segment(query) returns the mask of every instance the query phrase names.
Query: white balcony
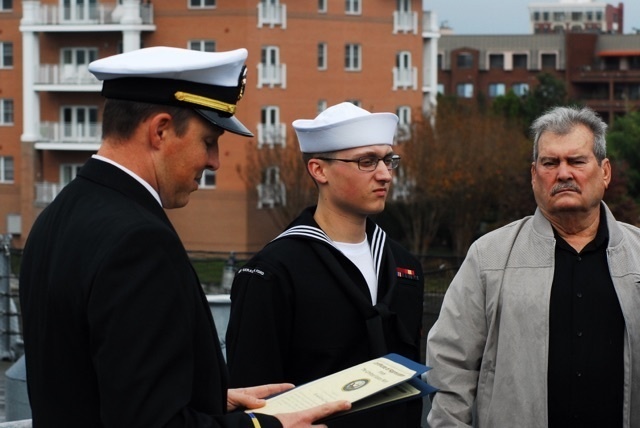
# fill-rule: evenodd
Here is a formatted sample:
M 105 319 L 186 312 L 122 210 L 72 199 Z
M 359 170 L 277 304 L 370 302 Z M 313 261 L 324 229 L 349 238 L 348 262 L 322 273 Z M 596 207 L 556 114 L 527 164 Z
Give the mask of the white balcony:
M 418 74 L 417 67 L 405 68 L 394 67 L 393 72 L 393 90 L 402 89 L 409 89 L 418 90 Z
M 262 63 L 257 64 L 258 72 L 258 82 L 257 87 L 260 88 L 266 86 L 273 88 L 275 86 L 281 86 L 284 90 L 286 87 L 286 64 L 269 65 Z
M 24 1 L 24 11 L 21 23 L 21 30 L 36 30 L 49 26 L 43 31 L 71 31 L 73 26 L 82 27 L 84 31 L 87 26 L 117 26 L 128 25 L 153 26 L 153 6 L 149 3 L 142 4 L 134 1 L 126 1 L 122 4 L 111 3 L 85 4 L 75 4 L 69 7 L 47 4 L 31 1 Z M 66 27 L 66 29 L 56 29 L 52 27 Z M 141 28 L 152 30 L 153 28 Z M 106 30 L 102 28 L 98 31 Z
M 394 11 L 393 14 L 393 19 L 394 25 L 393 30 L 393 34 L 402 33 L 410 33 L 417 34 L 418 30 L 418 12 Z
M 43 64 L 38 67 L 35 79 L 35 83 L 36 87 L 40 85 L 85 86 L 93 87 L 92 90 L 96 91 L 100 91 L 102 84 L 88 69 L 88 65 L 81 66 L 50 64 Z
M 286 125 L 283 123 L 279 123 L 275 124 L 258 124 L 257 129 L 258 144 L 258 148 L 265 146 L 272 148 L 277 145 L 284 147 L 286 146 Z
M 257 207 L 258 209 L 269 208 L 273 208 L 276 206 L 286 206 L 286 189 L 284 183 L 280 182 L 267 184 L 262 183 L 257 186 L 258 196 L 258 202 Z
M 64 186 L 64 185 L 58 183 L 46 182 L 39 182 L 35 184 L 35 200 L 36 204 L 47 204 L 51 203 L 54 199 L 60 192 Z
M 39 150 L 54 150 L 77 151 L 97 151 L 101 142 L 101 123 L 77 124 L 54 122 L 41 122 L 40 127 L 41 140 L 35 144 L 35 148 Z
M 261 28 L 265 26 L 272 28 L 276 26 L 280 26 L 284 29 L 286 29 L 287 18 L 286 11 L 286 5 L 273 5 L 260 2 L 257 7 L 258 9 L 258 22 L 257 27 Z

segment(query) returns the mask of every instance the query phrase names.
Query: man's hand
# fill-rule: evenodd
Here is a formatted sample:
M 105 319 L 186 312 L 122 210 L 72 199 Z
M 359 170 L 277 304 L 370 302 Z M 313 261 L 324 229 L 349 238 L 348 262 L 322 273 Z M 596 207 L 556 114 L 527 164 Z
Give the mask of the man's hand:
M 314 425 L 313 422 L 327 417 L 337 412 L 349 410 L 351 408 L 351 404 L 347 401 L 337 401 L 328 403 L 306 410 L 293 413 L 278 414 L 274 415 L 282 424 L 284 428 L 305 428 L 309 427 L 326 428 L 326 425 Z
M 286 391 L 294 387 L 294 384 L 284 383 L 279 384 L 270 384 L 252 387 L 232 389 L 229 389 L 227 393 L 227 411 L 230 412 L 239 408 L 243 408 L 252 409 L 262 407 L 264 406 L 266 402 L 263 398 Z

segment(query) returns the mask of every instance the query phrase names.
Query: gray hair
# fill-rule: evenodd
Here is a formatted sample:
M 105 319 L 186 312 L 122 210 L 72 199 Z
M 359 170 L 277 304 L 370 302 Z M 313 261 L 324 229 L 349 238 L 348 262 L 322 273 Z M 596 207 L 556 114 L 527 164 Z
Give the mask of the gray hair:
M 577 125 L 581 124 L 590 129 L 594 137 L 593 152 L 599 164 L 606 158 L 606 138 L 607 124 L 591 109 L 587 107 L 580 108 L 573 106 L 571 107 L 555 107 L 550 109 L 534 121 L 531 127 L 531 133 L 533 137 L 533 162 L 536 162 L 538 155 L 538 145 L 541 135 L 546 131 L 561 135 L 566 135 Z

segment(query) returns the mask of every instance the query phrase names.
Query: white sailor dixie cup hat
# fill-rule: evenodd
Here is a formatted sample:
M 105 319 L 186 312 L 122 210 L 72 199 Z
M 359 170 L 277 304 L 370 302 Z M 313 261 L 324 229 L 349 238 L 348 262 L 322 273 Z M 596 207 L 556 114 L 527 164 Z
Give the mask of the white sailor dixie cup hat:
M 398 120 L 398 116 L 392 113 L 371 113 L 347 101 L 327 108 L 313 120 L 305 119 L 295 120 L 292 124 L 299 140 L 300 148 L 303 153 L 319 153 L 336 151 L 358 147 L 374 145 L 393 145 Z
M 140 49 L 96 60 L 89 64 L 89 71 L 103 82 L 102 95 L 106 98 L 126 100 L 192 108 L 210 122 L 232 133 L 253 137 L 252 133 L 234 116 L 237 102 L 243 97 L 246 83 L 246 68 L 245 63 L 248 53 L 246 49 L 239 49 L 223 52 L 204 52 L 171 47 L 158 46 Z

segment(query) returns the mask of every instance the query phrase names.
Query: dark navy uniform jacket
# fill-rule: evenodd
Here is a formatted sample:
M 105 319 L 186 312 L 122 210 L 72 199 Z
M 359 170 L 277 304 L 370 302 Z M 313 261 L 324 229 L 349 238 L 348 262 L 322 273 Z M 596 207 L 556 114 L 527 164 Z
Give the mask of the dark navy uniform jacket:
M 243 412 L 225 416 L 228 375 L 210 310 L 198 279 L 179 238 L 160 205 L 140 183 L 117 167 L 92 158 L 37 219 L 30 233 L 24 252 L 20 278 L 20 299 L 23 316 L 27 382 L 34 427 L 145 427 L 249 427 L 251 422 Z M 276 427 L 281 425 L 272 417 L 260 416 L 262 427 Z
M 378 278 L 378 304 L 373 305 L 367 283 L 358 268 L 332 244 L 330 239 L 312 219 L 316 208 L 312 207 L 303 212 L 280 236 L 271 242 L 237 272 L 231 291 L 232 304 L 226 344 L 231 386 L 237 387 L 260 383 L 290 382 L 299 385 L 390 352 L 400 354 L 419 362 L 423 306 L 423 273 L 418 260 L 386 235 L 373 221 L 367 219 L 367 233 Z M 420 426 L 421 400 L 417 398 L 408 405 L 402 404 L 345 418 L 328 426 L 416 428 Z

